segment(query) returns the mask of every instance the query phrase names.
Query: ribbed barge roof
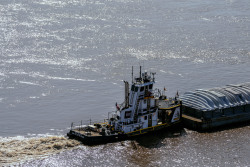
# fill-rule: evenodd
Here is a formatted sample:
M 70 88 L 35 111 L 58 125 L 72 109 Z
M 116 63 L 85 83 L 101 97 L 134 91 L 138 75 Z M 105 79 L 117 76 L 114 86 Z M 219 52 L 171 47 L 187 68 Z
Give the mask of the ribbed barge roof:
M 224 87 L 220 87 L 208 89 L 200 89 L 193 91 L 187 92 L 179 98 L 182 100 L 184 106 L 190 107 L 198 110 L 205 111 L 209 111 L 219 109 L 221 109 L 250 104 L 250 82 L 247 83 L 246 83 L 235 85 L 228 85 Z

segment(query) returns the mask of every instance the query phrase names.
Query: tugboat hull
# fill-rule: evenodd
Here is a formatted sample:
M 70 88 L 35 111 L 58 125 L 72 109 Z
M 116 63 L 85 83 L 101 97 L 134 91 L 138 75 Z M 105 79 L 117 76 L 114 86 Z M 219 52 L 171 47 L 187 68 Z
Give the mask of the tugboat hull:
M 122 141 L 130 139 L 133 139 L 140 136 L 144 136 L 159 132 L 161 131 L 162 132 L 167 129 L 172 128 L 181 127 L 182 125 L 181 119 L 180 121 L 179 121 L 172 123 L 169 124 L 169 123 L 162 124 L 152 127 L 134 131 L 130 132 L 126 134 L 114 134 L 106 136 L 95 136 L 85 135 L 81 133 L 77 132 L 77 130 L 70 130 L 70 132 L 66 134 L 70 139 L 74 139 L 79 141 L 87 145 L 94 145 L 110 143 L 115 142 Z
M 125 134 L 114 134 L 106 136 L 91 136 L 82 134 L 74 130 L 69 130 L 71 131 L 67 133 L 67 136 L 71 139 L 75 139 L 83 143 L 83 144 L 90 145 L 95 145 L 109 143 L 125 140 L 129 137 Z
M 146 134 L 148 134 L 154 132 L 161 131 L 165 129 L 169 129 L 168 128 L 176 126 L 181 124 L 181 121 L 177 121 L 179 122 L 170 123 L 172 124 L 167 123 L 158 125 L 151 127 L 147 128 L 134 131 L 127 133 L 128 137 L 132 137 L 141 135 Z

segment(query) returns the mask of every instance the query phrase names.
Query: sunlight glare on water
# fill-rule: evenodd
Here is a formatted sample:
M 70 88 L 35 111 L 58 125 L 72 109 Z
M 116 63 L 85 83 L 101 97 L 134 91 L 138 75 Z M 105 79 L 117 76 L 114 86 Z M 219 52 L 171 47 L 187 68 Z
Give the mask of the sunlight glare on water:
M 94 122 L 104 121 L 109 111 L 115 110 L 115 102 L 122 103 L 124 99 L 123 80 L 131 82 L 131 65 L 135 69 L 134 74 L 139 75 L 139 65 L 143 66 L 143 70 L 156 72 L 156 87 L 162 89 L 167 87 L 167 96 L 174 96 L 177 90 L 181 94 L 187 91 L 203 88 L 207 88 L 249 82 L 250 44 L 249 38 L 250 26 L 250 2 L 246 0 L 238 1 L 230 0 L 214 1 L 184 1 L 162 0 L 157 1 L 147 0 L 39 0 L 33 1 L 25 0 L 9 0 L 0 2 L 0 137 L 0 164 L 17 163 L 21 166 L 147 166 L 249 166 L 249 126 L 210 133 L 199 133 L 183 129 L 180 136 L 175 136 L 175 132 L 168 132 L 164 135 L 152 136 L 147 139 L 139 139 L 133 144 L 129 141 L 98 146 L 89 147 L 68 141 L 64 136 L 68 132 L 71 122 L 82 122 L 88 125 L 90 118 Z M 36 134 L 49 134 L 50 136 L 40 136 Z M 55 148 L 54 145 L 60 145 L 60 149 Z M 16 140 L 17 136 L 21 136 L 21 140 Z

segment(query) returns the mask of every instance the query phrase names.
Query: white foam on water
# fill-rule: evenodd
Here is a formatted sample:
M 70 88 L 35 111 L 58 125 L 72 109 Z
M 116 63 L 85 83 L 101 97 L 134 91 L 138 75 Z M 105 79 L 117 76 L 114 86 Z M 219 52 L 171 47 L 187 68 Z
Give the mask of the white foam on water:
M 78 146 L 80 143 L 79 141 L 67 139 L 66 137 L 62 136 L 56 136 L 49 134 L 28 134 L 29 138 L 23 136 L 7 137 L 0 137 L 0 164 L 3 165 L 8 165 L 26 161 L 32 159 L 45 157 L 49 155 L 58 153 L 65 150 Z
M 42 74 L 38 72 L 33 72 L 29 73 L 29 76 L 36 78 L 40 77 L 41 78 L 56 80 L 66 80 L 64 81 L 68 80 L 75 81 L 90 82 L 94 82 L 97 80 L 86 79 L 78 78 L 62 77 L 53 76 Z M 27 82 L 23 81 L 19 81 L 21 82 L 19 83 L 30 84 L 36 85 L 36 83 Z M 37 84 L 37 85 L 41 86 L 38 84 Z
M 174 75 L 175 73 L 171 71 L 158 70 L 160 71 L 160 72 L 169 74 Z
M 6 87 L 6 89 L 15 89 L 15 87 Z
M 10 58 L 12 59 L 5 60 L 5 63 L 14 64 L 20 64 L 25 63 L 38 64 L 53 65 L 60 66 L 77 67 L 81 67 L 86 64 L 86 62 L 92 61 L 94 59 L 90 58 L 54 58 L 46 58 L 42 57 L 32 56 L 29 55 L 28 57 L 14 58 Z M 63 38 L 61 38 L 57 36 L 53 35 L 51 36 L 50 34 L 49 36 L 45 34 L 39 33 L 35 33 L 34 36 L 37 37 L 52 37 L 59 40 L 66 40 Z M 17 71 L 13 72 L 10 73 L 14 74 L 25 74 L 25 72 L 22 72 Z M 42 50 L 41 51 L 42 53 Z
M 41 97 L 33 96 L 28 97 L 31 99 L 39 99 Z
M 12 3 L 8 5 L 8 10 L 19 11 L 25 11 L 26 10 L 25 5 L 24 5 L 20 3 Z
M 42 86 L 36 83 L 24 81 L 19 81 L 19 83 L 24 84 L 31 85 Z
M 154 52 L 149 50 L 139 50 L 134 48 L 130 48 L 127 50 L 130 55 L 137 58 L 139 60 L 147 60 L 151 58 L 155 58 L 156 56 Z
M 161 56 L 161 58 L 163 58 L 166 59 L 164 58 L 169 59 L 188 59 L 188 57 L 187 56 L 172 52 L 170 52 L 166 54 Z
M 49 92 L 45 93 L 42 93 L 41 96 L 45 97 L 49 95 L 51 93 Z
M 48 5 L 54 7 L 64 7 L 67 3 L 62 1 L 52 0 L 44 0 L 40 2 L 39 3 L 39 4 L 44 5 Z
M 211 22 L 214 20 L 208 18 L 202 17 L 201 16 L 201 20 Z
M 50 131 L 63 132 L 63 130 L 61 129 L 52 129 L 54 128 L 50 129 Z
M 6 76 L 4 73 L 0 72 L 0 76 Z
M 84 81 L 93 82 L 96 80 L 85 79 L 75 78 L 69 78 L 57 77 L 47 76 L 48 79 L 63 80 L 70 80 L 79 81 L 83 81 L 86 82 Z
M 20 75 L 27 75 L 29 73 L 22 71 L 24 70 L 17 70 L 9 72 L 9 74 Z
M 2 101 L 6 98 L 0 98 L 0 102 L 4 102 Z

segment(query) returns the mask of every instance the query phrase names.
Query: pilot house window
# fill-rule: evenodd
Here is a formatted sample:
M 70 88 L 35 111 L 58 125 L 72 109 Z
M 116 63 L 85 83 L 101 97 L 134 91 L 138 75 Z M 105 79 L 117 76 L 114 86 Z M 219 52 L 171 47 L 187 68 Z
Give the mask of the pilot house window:
M 131 111 L 126 111 L 125 114 L 125 118 L 130 118 L 131 116 Z
M 150 84 L 149 87 L 149 89 L 152 89 L 153 88 L 153 84 Z
M 138 91 L 138 87 L 134 85 L 132 85 L 131 90 L 132 91 L 137 92 Z

